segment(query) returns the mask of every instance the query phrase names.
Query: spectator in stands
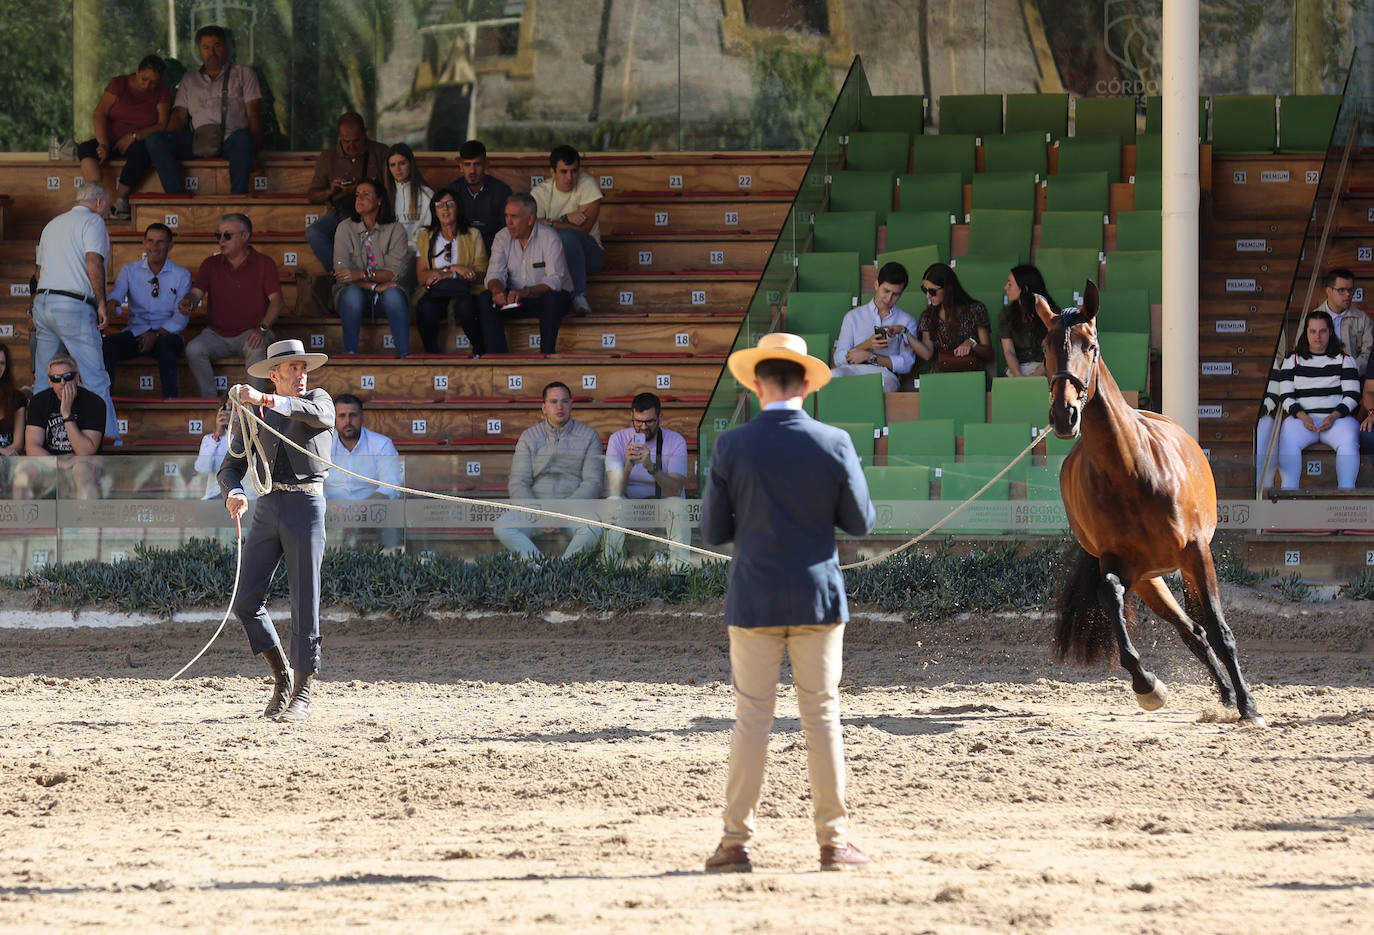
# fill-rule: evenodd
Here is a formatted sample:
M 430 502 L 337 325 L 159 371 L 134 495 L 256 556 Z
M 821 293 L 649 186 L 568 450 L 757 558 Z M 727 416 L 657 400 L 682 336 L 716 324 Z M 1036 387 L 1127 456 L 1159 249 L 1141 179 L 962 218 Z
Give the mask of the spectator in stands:
M 543 388 L 541 409 L 545 419 L 521 434 L 513 456 L 508 481 L 508 492 L 512 500 L 594 499 L 601 496 L 603 487 L 604 459 L 599 437 L 593 428 L 572 418 L 572 394 L 565 383 L 554 381 Z M 537 528 L 528 515 L 512 509 L 496 523 L 496 536 L 507 548 L 525 558 L 537 558 L 543 555 L 529 537 Z M 578 525 L 562 558 L 570 558 L 596 545 L 600 537 L 600 527 Z M 558 527 L 544 526 L 543 530 L 550 533 Z
M 32 314 L 36 334 L 35 373 L 35 393 L 46 388 L 47 363 L 62 347 L 78 362 L 89 390 L 103 400 L 104 434 L 118 443 L 119 432 L 110 390 L 110 379 L 104 368 L 100 331 L 107 323 L 106 278 L 111 247 L 104 219 L 109 215 L 109 193 L 101 183 L 85 183 L 77 190 L 75 207 L 46 224 L 36 252 L 35 285 Z
M 147 136 L 148 152 L 165 192 L 179 194 L 185 191 L 180 164 L 188 159 L 221 156 L 228 159 L 231 193 L 247 194 L 251 173 L 262 141 L 261 92 L 256 72 L 248 65 L 229 65 L 228 34 L 223 27 L 209 24 L 196 32 L 197 50 L 203 64 L 200 69 L 186 72 L 179 84 L 167 130 Z
M 1327 272 L 1323 278 L 1326 296 L 1325 301 L 1317 308 L 1328 313 L 1334 324 L 1334 336 L 1340 339 L 1346 351 L 1355 361 L 1358 372 L 1363 375 L 1367 367 L 1374 345 L 1374 322 L 1367 313 L 1352 304 L 1355 291 L 1355 280 L 1351 269 L 1335 268 Z
M 100 453 L 103 442 L 103 428 L 106 423 L 106 404 L 98 395 L 79 385 L 81 379 L 77 362 L 68 354 L 56 354 L 50 358 L 44 370 L 48 388 L 34 395 L 26 413 L 24 450 L 31 457 L 40 457 L 45 454 L 58 456 L 58 469 L 71 469 L 78 499 L 95 499 L 99 496 L 96 483 L 96 463 L 89 457 Z M 46 473 L 46 466 L 39 462 L 28 462 L 15 471 L 13 499 L 31 499 L 50 496 L 56 489 L 57 476 Z
M 411 147 L 403 142 L 392 146 L 388 151 L 386 176 L 387 196 L 392 202 L 396 220 L 406 231 L 409 251 L 407 263 L 401 284 L 409 294 L 415 289 L 415 260 L 417 253 L 417 235 L 431 219 L 430 206 L 434 191 L 427 183 L 417 164 Z
M 426 353 L 439 353 L 438 333 L 440 325 L 446 320 L 450 301 L 454 304 L 454 316 L 467 336 L 474 356 L 479 357 L 486 351 L 473 288 L 480 283 L 488 268 L 488 253 L 479 233 L 465 217 L 458 185 L 441 189 L 429 203 L 430 224 L 418 233 L 415 277 L 424 290 L 416 304 L 417 327 Z
M 252 222 L 245 214 L 230 213 L 220 216 L 216 234 L 220 252 L 205 258 L 195 276 L 191 290 L 177 306 L 187 315 L 209 295 L 204 329 L 186 345 L 186 358 L 201 397 L 214 398 L 217 392 L 212 362 L 235 355 L 241 356 L 248 366 L 265 359 L 267 345 L 273 338 L 272 327 L 284 308 L 278 269 L 274 261 L 251 246 Z M 265 385 L 261 378 L 249 383 Z
M 923 360 L 935 360 L 934 372 L 963 372 L 979 370 L 995 358 L 990 336 L 990 322 L 985 305 L 969 296 L 960 283 L 953 269 L 937 262 L 926 269 L 921 287 L 928 298 L 928 306 L 918 319 L 917 333 L 906 337 L 910 346 Z
M 1256 459 L 1257 485 L 1261 488 L 1269 486 L 1272 482 L 1275 462 L 1271 461 L 1267 473 L 1264 469 L 1275 420 L 1279 407 L 1283 356 L 1279 354 L 1272 363 L 1261 405 L 1261 414 L 1257 422 L 1255 433 L 1256 439 Z M 1361 432 L 1361 446 L 1365 442 Z
M 189 319 L 178 307 L 179 300 L 191 291 L 191 274 L 168 258 L 173 238 L 172 230 L 162 223 L 152 223 L 145 231 L 143 259 L 122 265 L 107 303 L 116 305 L 127 300 L 130 308 L 130 320 L 126 329 L 103 337 L 103 355 L 106 370 L 113 382 L 117 364 L 125 360 L 141 356 L 152 356 L 157 360 L 164 397 L 178 398 L 178 362 L 185 348 L 183 333 Z
M 1359 467 L 1359 422 L 1351 415 L 1359 409 L 1361 394 L 1360 378 L 1352 357 L 1345 353 L 1341 339 L 1335 336 L 1331 316 L 1325 310 L 1315 310 L 1307 314 L 1304 331 L 1293 352 L 1282 363 L 1280 389 L 1281 407 L 1288 416 L 1279 427 L 1278 460 L 1282 488 L 1297 489 L 1300 481 L 1302 452 L 1306 447 L 1319 441 L 1332 447 L 1336 454 L 1337 485 L 1339 489 L 1354 489 Z
M 603 195 L 594 178 L 580 171 L 580 156 L 574 147 L 561 145 L 550 151 L 549 162 L 552 177 L 536 185 L 531 192 L 538 206 L 538 218 L 556 230 L 562 243 L 567 266 L 573 282 L 571 309 L 580 316 L 585 316 L 591 310 L 586 297 L 587 278 L 600 270 L 604 259 L 598 220 Z
M 1008 301 L 999 314 L 999 334 L 1007 366 L 1005 374 L 1008 378 L 1045 375 L 1043 341 L 1048 330 L 1033 308 L 1023 308 L 1019 300 L 1023 294 L 1044 296 L 1051 309 L 1061 308 L 1050 294 L 1040 271 L 1033 265 L 1023 264 L 1011 268 L 1004 290 Z
M 392 440 L 384 435 L 365 428 L 363 402 L 356 395 L 344 393 L 335 398 L 335 430 L 331 456 L 334 466 L 397 486 L 402 482 L 401 460 Z M 363 481 L 337 470 L 331 470 L 325 481 L 325 496 L 328 500 L 398 499 L 400 491 Z M 400 546 L 400 527 L 384 526 L 379 530 L 382 548 L 390 549 Z
M 344 220 L 354 216 L 355 187 L 362 181 L 381 177 L 388 162 L 388 150 L 385 144 L 370 140 L 363 118 L 358 113 L 348 112 L 339 117 L 337 145 L 320 153 L 316 160 L 315 171 L 307 192 L 307 200 L 314 204 L 324 204 L 328 207 L 305 231 L 306 240 L 326 273 L 334 270 L 334 247 L 337 228 Z
M 504 182 L 487 174 L 487 150 L 482 142 L 474 139 L 464 143 L 460 149 L 461 184 L 454 184 L 460 193 L 464 215 L 481 236 L 489 254 L 494 240 L 505 224 L 504 215 L 505 207 L 512 194 L 511 188 Z
M 122 156 L 126 162 L 118 177 L 111 214 L 114 219 L 127 220 L 131 215 L 128 196 L 144 179 L 151 167 L 146 138 L 152 133 L 167 130 L 172 100 L 170 90 L 161 83 L 167 65 L 161 57 L 149 54 L 140 61 L 134 73 L 113 77 L 104 90 L 92 115 L 94 138 L 79 144 L 77 153 L 84 177 L 88 182 L 103 182 L 102 168 L 111 157 Z
M 900 378 L 912 370 L 916 359 L 906 340 L 907 335 L 916 332 L 916 320 L 897 305 L 909 281 L 908 271 L 900 263 L 888 262 L 878 272 L 876 292 L 869 302 L 851 310 L 844 317 L 839 338 L 834 351 L 832 377 L 839 377 L 880 372 L 884 392 L 897 392 Z
M 607 441 L 605 466 L 608 496 L 613 499 L 670 499 L 666 537 L 683 544 L 689 544 L 691 534 L 682 493 L 687 483 L 688 457 L 686 441 L 682 435 L 662 426 L 662 402 L 656 394 L 643 392 L 636 395 L 631 403 L 632 426 L 613 433 Z M 603 553 L 613 561 L 622 561 L 624 552 L 624 533 L 618 530 L 606 530 Z M 684 571 L 688 563 L 688 551 L 674 548 L 670 553 L 671 569 L 676 572 Z
M 18 386 L 13 373 L 11 352 L 7 346 L 0 342 L 0 456 L 11 457 L 22 455 L 24 448 L 27 401 Z
M 355 189 L 355 206 L 351 217 L 340 224 L 335 236 L 334 254 L 336 263 L 334 301 L 342 322 L 344 353 L 357 354 L 363 316 L 374 317 L 379 306 L 389 324 L 396 356 L 405 357 L 409 352 L 409 301 L 406 291 L 398 283 L 407 261 L 408 251 L 405 229 L 396 222 L 383 185 L 378 179 L 359 182 Z
M 228 452 L 230 426 L 233 410 L 226 393 L 222 395 L 213 420 L 214 430 L 202 437 L 200 448 L 194 466 L 197 475 L 207 475 L 205 492 L 201 499 L 208 500 L 220 499 L 220 491 L 217 475 Z M 250 500 L 256 499 L 256 493 L 251 484 L 245 491 L 245 496 Z
M 554 353 L 560 323 L 569 311 L 573 283 L 567 269 L 560 239 L 549 227 L 537 223 L 535 199 L 529 193 L 515 193 L 505 205 L 505 228 L 494 238 L 486 276 L 486 291 L 479 296 L 480 328 L 488 353 L 508 353 L 504 322 L 507 317 L 538 317 L 540 324 L 540 354 Z

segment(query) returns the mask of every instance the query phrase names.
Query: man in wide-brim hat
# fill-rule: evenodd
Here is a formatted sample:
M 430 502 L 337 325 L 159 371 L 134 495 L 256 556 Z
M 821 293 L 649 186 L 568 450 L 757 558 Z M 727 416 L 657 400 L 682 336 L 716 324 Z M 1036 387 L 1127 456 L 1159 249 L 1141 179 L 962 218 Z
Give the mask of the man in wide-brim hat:
M 257 434 L 264 458 L 251 464 L 260 480 L 270 476 L 271 491 L 259 498 L 243 551 L 242 566 L 233 611 L 244 626 L 253 652 L 265 658 L 274 676 L 274 688 L 263 717 L 289 722 L 305 720 L 309 715 L 312 683 L 320 664 L 319 594 L 321 564 L 325 546 L 325 498 L 323 488 L 336 413 L 329 393 L 322 389 L 307 390 L 307 375 L 329 360 L 323 353 L 307 353 L 299 340 L 283 340 L 269 345 L 266 358 L 247 367 L 250 376 L 269 379 L 273 392 L 263 393 L 246 384 L 236 388 L 239 401 L 257 408 L 256 413 L 268 425 L 305 450 L 308 454 L 284 443 L 278 435 L 260 426 Z M 244 439 L 234 434 L 218 479 L 229 513 L 238 520 L 248 508 L 243 486 L 249 463 Z M 265 596 L 275 569 L 285 561 L 292 608 L 292 634 L 289 663 L 265 605 Z M 234 456 L 235 448 L 246 453 Z
M 708 872 L 749 872 L 752 868 L 751 849 L 782 655 L 789 655 L 806 744 L 821 870 L 854 870 L 870 860 L 849 842 L 839 701 L 843 629 L 849 615 L 833 530 L 838 527 L 854 536 L 869 533 L 876 518 L 859 459 L 848 433 L 812 419 L 803 409 L 804 397 L 830 381 L 830 365 L 807 354 L 804 340 L 795 334 L 764 334 L 757 347 L 733 352 L 727 363 L 734 378 L 757 394 L 761 411 L 748 423 L 725 432 L 714 443 L 704 495 L 700 532 L 706 544 L 734 543 L 725 607 L 736 708 L 721 843 L 705 864 Z

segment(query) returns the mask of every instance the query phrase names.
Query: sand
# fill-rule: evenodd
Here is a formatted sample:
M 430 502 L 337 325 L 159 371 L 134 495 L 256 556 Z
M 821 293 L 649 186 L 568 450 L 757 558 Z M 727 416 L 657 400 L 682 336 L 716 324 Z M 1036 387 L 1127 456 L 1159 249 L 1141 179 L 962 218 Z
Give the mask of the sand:
M 719 606 L 621 616 L 445 617 L 406 627 L 378 620 L 330 619 L 314 715 L 306 726 L 280 725 L 256 718 L 269 693 L 265 669 L 234 624 L 181 682 L 165 682 L 206 640 L 214 621 L 115 629 L 0 630 L 0 925 L 6 932 L 356 930 L 475 932 L 938 932 L 1207 933 L 1369 932 L 1374 908 L 1374 674 L 1369 603 L 1293 605 L 1229 588 L 1226 602 L 1267 729 L 1245 728 L 1219 706 L 1202 670 L 1166 627 L 1143 624 L 1136 645 L 1172 690 L 1165 710 L 1141 712 L 1119 671 L 1079 671 L 1049 664 L 1043 617 L 1007 613 L 919 626 L 861 613 L 847 630 L 844 720 L 854 840 L 876 859 L 866 873 L 818 873 L 802 741 L 791 689 L 780 696 L 752 875 L 705 875 L 700 868 L 717 841 L 733 706 Z

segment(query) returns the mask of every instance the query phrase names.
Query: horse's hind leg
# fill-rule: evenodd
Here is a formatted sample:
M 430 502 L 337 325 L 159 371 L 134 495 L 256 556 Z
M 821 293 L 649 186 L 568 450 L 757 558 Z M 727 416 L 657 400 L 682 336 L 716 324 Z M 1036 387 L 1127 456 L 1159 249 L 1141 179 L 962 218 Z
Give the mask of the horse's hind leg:
M 1186 550 L 1183 571 L 1187 585 L 1195 589 L 1199 602 L 1201 621 L 1209 643 L 1229 673 L 1241 721 L 1263 726 L 1264 720 L 1258 713 L 1255 701 L 1239 669 L 1234 635 L 1225 621 L 1219 597 L 1219 588 L 1209 546 L 1205 543 L 1192 543 Z
M 1214 681 L 1223 704 L 1227 706 L 1234 706 L 1234 695 L 1223 671 L 1220 662 L 1208 643 L 1203 626 L 1194 620 L 1180 607 L 1163 579 L 1158 577 L 1137 582 L 1133 589 L 1158 616 L 1175 627 L 1185 644 L 1204 665 Z
M 1125 599 L 1126 591 L 1117 572 L 1109 569 L 1108 562 L 1104 559 L 1103 563 L 1104 576 L 1098 588 L 1098 601 L 1111 621 L 1117 640 L 1121 665 L 1131 676 L 1132 686 L 1140 706 L 1146 710 L 1157 710 L 1165 705 L 1166 687 L 1155 675 L 1142 667 L 1139 655 L 1131 642 L 1127 628 Z

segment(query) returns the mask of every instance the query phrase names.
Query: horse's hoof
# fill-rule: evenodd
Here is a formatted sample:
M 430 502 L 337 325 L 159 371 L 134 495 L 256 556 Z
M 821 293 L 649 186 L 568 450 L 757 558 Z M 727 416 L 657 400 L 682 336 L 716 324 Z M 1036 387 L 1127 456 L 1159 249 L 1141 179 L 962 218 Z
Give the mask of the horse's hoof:
M 1267 728 L 1267 723 L 1262 716 L 1257 714 L 1250 717 L 1241 718 L 1239 722 L 1241 726 L 1246 727 L 1263 728 Z
M 1160 680 L 1156 680 L 1154 688 L 1149 692 L 1137 695 L 1137 701 L 1141 708 L 1147 711 L 1154 711 L 1164 707 L 1167 701 L 1167 686 Z

